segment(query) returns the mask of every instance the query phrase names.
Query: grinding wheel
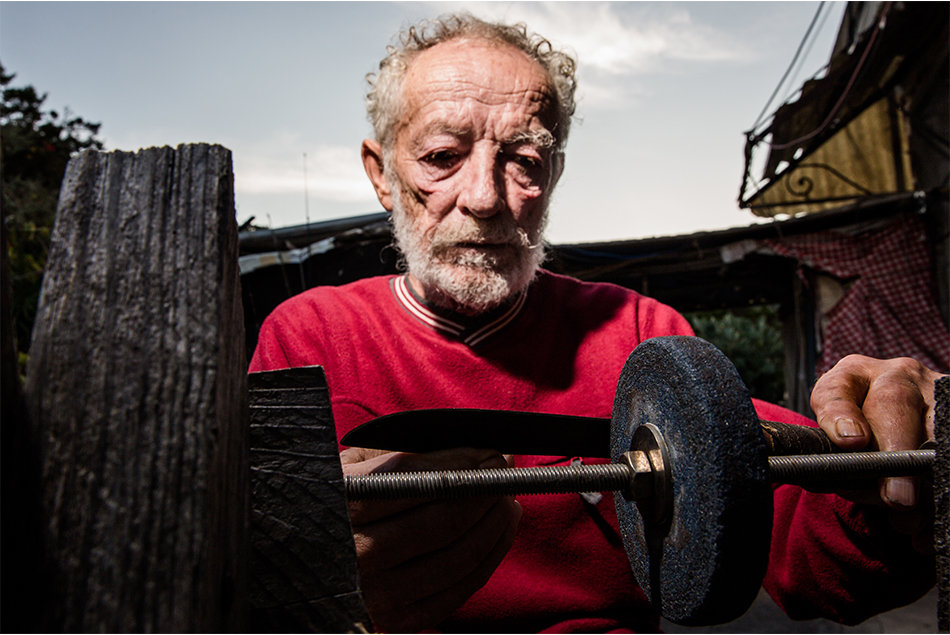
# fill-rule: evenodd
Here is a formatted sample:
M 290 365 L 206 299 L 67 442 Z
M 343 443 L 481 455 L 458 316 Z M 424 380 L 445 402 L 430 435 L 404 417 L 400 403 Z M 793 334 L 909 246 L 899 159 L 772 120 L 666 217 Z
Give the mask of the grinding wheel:
M 758 419 L 747 390 L 731 362 L 717 348 L 699 338 L 674 336 L 645 340 L 630 354 L 619 379 L 613 410 L 611 430 L 611 455 L 615 463 L 631 448 L 635 432 L 642 424 L 654 424 L 664 439 L 672 470 L 670 506 L 657 522 L 654 502 L 638 505 L 615 494 L 617 512 L 625 549 L 640 586 L 665 618 L 681 625 L 703 625 L 729 622 L 745 613 L 758 593 L 768 563 L 773 507 L 766 446 Z

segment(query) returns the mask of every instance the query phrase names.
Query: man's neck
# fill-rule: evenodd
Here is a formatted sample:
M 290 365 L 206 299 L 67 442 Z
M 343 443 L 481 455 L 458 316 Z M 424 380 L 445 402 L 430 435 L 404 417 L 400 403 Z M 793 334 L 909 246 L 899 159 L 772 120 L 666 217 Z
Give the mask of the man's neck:
M 414 293 L 421 299 L 429 304 L 448 311 L 471 318 L 491 312 L 501 306 L 509 304 L 519 294 L 516 293 L 497 304 L 486 308 L 474 309 L 458 302 L 436 287 L 425 285 L 410 272 L 406 277 Z

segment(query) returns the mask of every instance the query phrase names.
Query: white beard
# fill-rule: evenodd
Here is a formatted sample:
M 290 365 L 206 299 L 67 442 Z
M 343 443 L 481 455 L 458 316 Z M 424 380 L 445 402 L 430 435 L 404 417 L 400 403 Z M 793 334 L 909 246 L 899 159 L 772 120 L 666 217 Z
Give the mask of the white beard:
M 398 179 L 390 179 L 393 204 L 392 222 L 395 243 L 405 260 L 410 274 L 423 284 L 427 292 L 427 299 L 439 305 L 466 313 L 479 313 L 495 308 L 526 288 L 530 284 L 546 255 L 541 235 L 547 216 L 546 212 L 533 237 L 517 226 L 513 218 L 505 214 L 498 214 L 487 219 L 468 216 L 464 225 L 446 226 L 437 225 L 424 232 L 418 227 L 418 221 L 406 212 Z M 495 251 L 460 248 L 459 243 L 508 243 L 511 248 Z

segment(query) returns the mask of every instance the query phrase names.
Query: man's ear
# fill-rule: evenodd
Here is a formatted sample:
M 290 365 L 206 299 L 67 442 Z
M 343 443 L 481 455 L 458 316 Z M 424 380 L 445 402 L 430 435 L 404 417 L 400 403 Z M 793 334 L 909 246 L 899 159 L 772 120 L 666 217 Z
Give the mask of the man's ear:
M 384 175 L 384 168 L 381 144 L 374 140 L 367 139 L 362 142 L 361 155 L 365 171 L 373 185 L 380 203 L 386 210 L 391 212 L 393 208 L 391 190 Z
M 565 161 L 565 153 L 559 150 L 552 154 L 552 168 L 551 179 L 549 187 L 549 191 L 553 191 L 559 180 L 563 172 Z

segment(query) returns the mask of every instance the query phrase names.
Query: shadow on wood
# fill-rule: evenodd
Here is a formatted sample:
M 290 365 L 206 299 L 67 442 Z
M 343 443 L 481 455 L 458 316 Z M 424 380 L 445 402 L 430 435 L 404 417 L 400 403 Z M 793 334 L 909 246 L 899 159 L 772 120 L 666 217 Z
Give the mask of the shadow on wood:
M 11 305 L 11 285 L 5 222 L 0 222 L 0 293 L 0 354 L 2 387 L 0 429 L 0 471 L 0 488 L 0 517 L 6 519 L 0 537 L 0 586 L 3 609 L 0 613 L 0 632 L 33 632 L 45 630 L 39 618 L 42 612 L 47 570 L 44 561 L 43 530 L 44 524 L 41 504 L 41 462 L 36 438 L 27 416 L 18 370 Z

